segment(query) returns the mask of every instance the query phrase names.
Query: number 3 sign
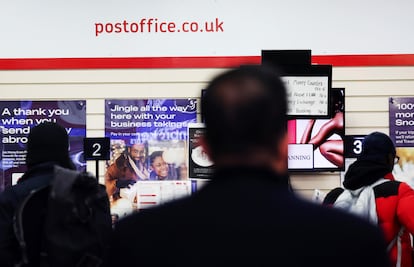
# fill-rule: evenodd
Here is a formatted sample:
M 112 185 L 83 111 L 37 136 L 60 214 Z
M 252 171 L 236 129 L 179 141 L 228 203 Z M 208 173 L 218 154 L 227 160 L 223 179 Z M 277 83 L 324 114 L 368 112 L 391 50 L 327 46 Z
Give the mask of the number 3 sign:
M 346 158 L 357 158 L 362 152 L 362 142 L 365 136 L 366 135 L 346 135 L 344 141 L 345 150 L 344 153 Z
M 84 138 L 84 156 L 85 160 L 109 160 L 110 158 L 110 138 L 106 137 L 102 138 Z

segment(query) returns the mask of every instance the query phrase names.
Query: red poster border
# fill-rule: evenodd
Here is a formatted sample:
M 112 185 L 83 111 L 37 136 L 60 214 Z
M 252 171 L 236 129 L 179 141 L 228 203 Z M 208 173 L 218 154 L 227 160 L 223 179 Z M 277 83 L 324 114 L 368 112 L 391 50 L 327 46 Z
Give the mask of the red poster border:
M 22 58 L 0 59 L 0 70 L 52 70 L 75 69 L 141 69 L 178 68 L 226 68 L 233 67 L 244 64 L 260 64 L 261 60 L 261 56 L 219 56 L 215 57 L 148 57 L 96 58 Z M 374 55 L 316 55 L 312 56 L 312 64 L 327 64 L 336 67 L 359 67 L 382 66 L 414 66 L 414 54 L 378 54 Z

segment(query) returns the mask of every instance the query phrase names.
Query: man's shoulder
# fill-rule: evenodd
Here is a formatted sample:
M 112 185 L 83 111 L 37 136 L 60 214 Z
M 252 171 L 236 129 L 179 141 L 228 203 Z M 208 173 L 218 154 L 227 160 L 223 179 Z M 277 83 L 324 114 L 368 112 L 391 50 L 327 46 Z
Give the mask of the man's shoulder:
M 278 255 L 278 263 L 287 263 L 292 261 L 292 257 L 286 256 L 299 253 L 309 261 L 309 265 L 333 255 L 353 255 L 358 253 L 356 257 L 364 263 L 352 265 L 352 259 L 346 259 L 334 266 L 385 266 L 383 265 L 370 265 L 373 254 L 382 259 L 385 254 L 385 245 L 381 245 L 381 234 L 377 228 L 360 219 L 327 207 L 301 201 L 289 200 L 277 207 L 287 206 L 282 211 L 275 209 L 272 216 L 272 210 L 265 210 L 267 215 L 263 215 L 262 210 L 256 212 L 243 208 L 244 214 L 227 210 L 228 214 L 224 214 L 218 207 L 214 206 L 215 213 L 205 213 L 195 211 L 194 206 L 188 208 L 187 201 L 138 213 L 120 220 L 115 229 L 116 243 L 121 251 L 135 251 L 142 249 L 155 254 L 150 248 L 159 243 L 174 244 L 180 248 L 188 243 L 193 246 L 190 250 L 201 257 L 204 253 L 197 250 L 209 251 L 213 258 L 222 255 L 229 261 L 236 260 L 230 256 L 239 255 L 247 245 L 256 244 L 242 257 L 248 262 L 255 260 L 270 262 L 268 251 L 268 242 L 275 242 L 272 255 Z M 125 240 L 139 240 L 143 243 L 132 246 Z M 154 259 L 146 255 L 143 260 L 153 261 Z M 207 246 L 212 242 L 216 242 L 214 248 Z M 291 266 L 305 266 L 302 264 L 294 264 Z M 234 214 L 236 218 L 229 219 Z M 165 259 L 156 259 L 163 262 Z M 243 239 L 238 238 L 243 235 Z
M 332 233 L 338 232 L 336 233 L 342 234 L 348 231 L 347 235 L 353 236 L 355 234 L 367 231 L 372 234 L 377 232 L 377 228 L 367 221 L 362 219 L 357 216 L 344 211 L 340 209 L 333 208 L 332 206 L 324 206 L 320 204 L 311 202 L 306 200 L 300 200 L 305 202 L 302 204 L 295 204 L 291 207 L 293 208 L 297 207 L 297 211 L 303 214 L 301 220 L 306 220 L 310 223 L 314 225 L 319 225 L 320 228 L 328 230 L 329 228 Z
M 357 216 L 329 206 L 322 206 L 312 202 L 313 209 L 310 206 L 306 209 L 301 208 L 301 211 L 305 213 L 306 218 L 302 218 L 303 221 L 307 220 L 308 228 L 311 231 L 315 231 L 308 236 L 318 235 L 320 243 L 327 244 L 334 247 L 341 247 L 353 244 L 352 248 L 348 248 L 348 251 L 354 250 L 357 252 L 369 243 L 371 246 L 376 242 L 378 243 L 372 249 L 378 249 L 385 248 L 384 242 L 381 231 L 378 227 L 363 219 Z M 335 240 L 335 244 L 331 243 Z
M 10 187 L 7 187 L 0 195 L 0 203 L 5 205 L 6 204 L 14 206 L 18 205 L 32 190 L 42 187 L 47 186 L 53 177 L 53 173 L 45 173 L 41 175 L 37 175 L 33 177 L 26 177 L 26 179 Z
M 48 172 L 44 172 L 36 174 L 32 176 L 27 176 L 25 180 L 19 183 L 15 186 L 15 191 L 20 192 L 29 193 L 31 190 L 49 185 L 50 185 L 51 182 L 54 176 L 54 175 L 53 171 L 46 171 Z

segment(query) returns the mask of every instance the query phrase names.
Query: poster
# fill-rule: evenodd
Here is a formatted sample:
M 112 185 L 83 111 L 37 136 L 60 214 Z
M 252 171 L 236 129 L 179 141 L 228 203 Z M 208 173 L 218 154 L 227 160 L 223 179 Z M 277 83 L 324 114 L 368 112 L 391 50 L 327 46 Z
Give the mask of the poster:
M 145 99 L 127 100 L 111 99 L 105 101 L 105 136 L 111 139 L 111 158 L 108 162 L 105 176 L 107 191 L 111 201 L 111 208 L 123 209 L 138 209 L 137 203 L 141 203 L 142 194 L 133 193 L 144 187 L 141 183 L 157 181 L 183 181 L 188 180 L 187 147 L 188 124 L 197 122 L 197 99 Z M 159 186 L 146 186 L 146 190 L 152 188 L 148 194 L 158 196 L 166 192 L 159 191 Z M 161 190 L 168 190 L 172 192 L 182 192 L 186 191 L 165 189 L 170 187 L 163 186 Z
M 396 179 L 402 181 L 407 182 L 410 186 L 414 188 L 414 97 L 389 97 L 389 122 L 390 136 L 396 147 L 397 154 L 399 157 L 399 161 L 394 167 L 393 173 Z
M 213 163 L 203 149 L 199 141 L 200 137 L 204 136 L 205 130 L 205 125 L 202 123 L 193 123 L 188 125 L 188 138 L 189 142 L 188 147 L 188 162 L 189 178 L 201 178 L 206 179 L 210 178 L 214 171 L 213 167 Z
M 149 181 L 141 181 L 128 188 L 120 188 L 120 198 L 115 201 L 112 201 L 111 206 L 111 213 L 117 217 L 118 219 L 135 211 L 139 211 L 159 205 L 182 197 L 191 195 L 196 189 L 196 181 L 186 180 L 156 181 L 153 180 Z
M 0 187 L 0 193 L 6 187 L 17 183 L 18 180 L 26 170 L 25 162 L 26 158 L 26 145 L 31 128 L 44 121 L 56 122 L 66 128 L 69 136 L 70 146 L 70 156 L 79 171 L 86 171 L 86 164 L 82 156 L 83 150 L 83 139 L 86 135 L 86 100 L 73 100 L 71 101 L 0 101 L 1 121 L 0 120 L 1 136 L 1 156 Z

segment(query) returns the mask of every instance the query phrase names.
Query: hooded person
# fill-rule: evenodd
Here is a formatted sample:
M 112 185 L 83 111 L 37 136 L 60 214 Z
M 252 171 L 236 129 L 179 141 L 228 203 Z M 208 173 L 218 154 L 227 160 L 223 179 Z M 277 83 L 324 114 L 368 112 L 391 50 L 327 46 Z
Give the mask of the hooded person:
M 27 149 L 26 164 L 28 169 L 31 169 L 37 165 L 48 163 L 52 163 L 68 169 L 76 169 L 70 158 L 69 151 L 69 138 L 66 129 L 58 124 L 50 122 L 45 122 L 38 125 L 31 130 L 28 137 Z
M 339 195 L 334 204 L 334 207 L 341 208 L 357 214 L 369 220 L 373 223 L 378 225 L 382 230 L 386 241 L 389 245 L 388 250 L 391 261 L 394 266 L 412 267 L 412 257 L 411 253 L 412 249 L 410 234 L 414 234 L 414 213 L 412 207 L 414 207 L 414 191 L 409 185 L 403 182 L 396 181 L 392 174 L 393 167 L 398 162 L 398 158 L 395 147 L 392 141 L 386 134 L 379 132 L 373 132 L 365 137 L 362 144 L 362 152 L 359 158 L 353 163 L 349 167 L 345 175 L 343 184 L 345 191 Z
M 32 128 L 28 136 L 26 163 L 28 169 L 16 185 L 6 188 L 0 195 L 0 266 L 11 266 L 15 263 L 20 252 L 13 230 L 13 217 L 19 205 L 31 191 L 45 186 L 49 184 L 53 177 L 55 165 L 68 169 L 76 169 L 70 158 L 69 151 L 69 139 L 65 128 L 55 123 L 49 122 L 44 122 Z

